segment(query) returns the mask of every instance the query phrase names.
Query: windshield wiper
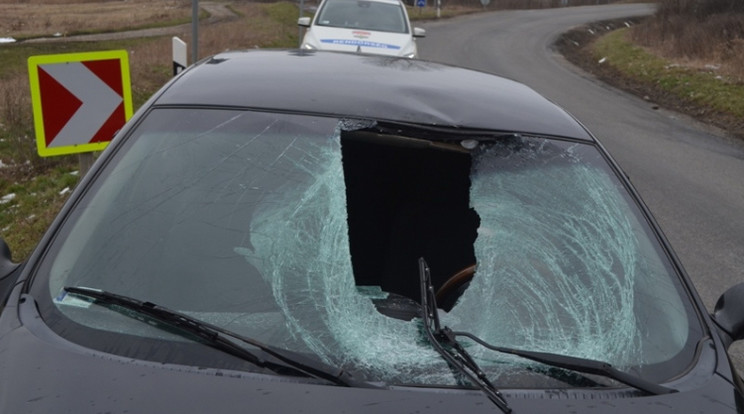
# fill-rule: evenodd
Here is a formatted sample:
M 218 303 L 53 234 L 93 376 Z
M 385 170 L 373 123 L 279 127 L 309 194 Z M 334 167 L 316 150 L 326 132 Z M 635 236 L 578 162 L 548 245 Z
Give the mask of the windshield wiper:
M 679 392 L 678 391 L 619 370 L 606 362 L 557 354 L 516 349 L 491 345 L 471 333 L 451 330 L 448 326 L 442 327 L 438 315 L 435 292 L 431 281 L 430 270 L 424 259 L 420 257 L 419 265 L 421 296 L 423 312 L 424 327 L 428 338 L 436 350 L 453 366 L 468 377 L 471 381 L 484 391 L 495 404 L 506 413 L 511 412 L 504 397 L 490 382 L 484 373 L 468 353 L 457 341 L 457 337 L 466 337 L 487 348 L 499 352 L 518 356 L 550 366 L 577 372 L 598 375 L 612 379 L 652 395 L 659 395 Z
M 619 370 L 607 362 L 550 353 L 523 350 L 505 347 L 494 346 L 484 341 L 471 333 L 454 331 L 447 327 L 440 327 L 435 299 L 427 265 L 422 257 L 419 261 L 421 277 L 422 303 L 426 314 L 434 320 L 434 336 L 448 344 L 455 344 L 456 348 L 462 348 L 456 341 L 456 337 L 466 337 L 487 348 L 499 352 L 518 356 L 550 366 L 577 372 L 604 376 L 652 395 L 658 395 L 674 393 L 678 391 Z M 426 320 L 424 324 L 428 327 Z
M 528 359 L 550 366 L 583 373 L 598 375 L 613 379 L 617 381 L 652 395 L 658 395 L 678 392 L 678 390 L 666 387 L 622 371 L 615 368 L 610 364 L 606 362 L 557 354 L 516 349 L 491 345 L 471 333 L 465 332 L 459 332 L 451 331 L 452 337 L 466 337 L 487 348 L 499 352 L 519 356 Z
M 423 309 L 422 316 L 424 329 L 431 344 L 451 366 L 455 368 L 485 393 L 494 404 L 506 414 L 512 411 L 504 397 L 493 385 L 482 370 L 468 353 L 457 341 L 451 330 L 446 327 L 442 328 L 439 319 L 435 294 L 432 284 L 429 268 L 424 259 L 420 257 L 419 264 L 421 299 Z
M 350 374 L 340 369 L 331 368 L 320 362 L 305 357 L 297 353 L 267 345 L 255 340 L 207 323 L 192 317 L 169 309 L 150 302 L 146 302 L 125 296 L 87 287 L 65 287 L 64 290 L 69 293 L 91 299 L 95 303 L 120 312 L 116 307 L 131 311 L 140 316 L 144 315 L 152 320 L 173 328 L 182 336 L 197 337 L 207 345 L 247 361 L 257 366 L 274 370 L 284 370 L 289 369 L 303 375 L 325 380 L 341 386 L 366 387 L 376 387 L 371 384 L 353 379 Z M 276 361 L 267 361 L 245 348 L 242 344 L 246 344 L 254 347 L 273 357 Z M 133 318 L 149 323 L 140 317 L 136 316 Z

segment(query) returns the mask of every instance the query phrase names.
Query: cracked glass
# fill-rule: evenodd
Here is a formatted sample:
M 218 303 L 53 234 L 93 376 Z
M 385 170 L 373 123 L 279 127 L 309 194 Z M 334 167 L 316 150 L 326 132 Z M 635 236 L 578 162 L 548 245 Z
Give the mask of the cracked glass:
M 536 137 L 498 135 L 465 141 L 442 133 L 433 141 L 414 137 L 403 128 L 381 128 L 377 122 L 231 110 L 154 109 L 130 137 L 64 225 L 42 267 L 51 304 L 44 308 L 51 327 L 76 341 L 88 344 L 98 335 L 95 346 L 127 356 L 169 362 L 190 363 L 182 354 L 147 350 L 136 337 L 175 343 L 184 339 L 63 295 L 64 286 L 86 286 L 149 301 L 280 348 L 301 352 L 370 380 L 396 384 L 465 385 L 425 340 L 418 314 L 417 259 L 423 255 L 430 261 L 435 284 L 440 286 L 460 267 L 475 264 L 474 276 L 441 312 L 443 324 L 475 334 L 495 345 L 599 359 L 657 380 L 668 378 L 690 363 L 700 332 L 674 271 L 634 201 L 594 146 Z M 463 340 L 466 347 L 498 386 L 547 387 L 566 382 L 541 373 L 540 364 L 502 355 Z

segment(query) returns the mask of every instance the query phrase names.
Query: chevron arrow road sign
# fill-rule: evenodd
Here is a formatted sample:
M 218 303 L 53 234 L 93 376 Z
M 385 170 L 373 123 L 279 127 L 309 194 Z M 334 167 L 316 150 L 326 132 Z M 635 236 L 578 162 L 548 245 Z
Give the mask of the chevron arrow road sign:
M 94 52 L 37 56 L 30 57 L 28 63 L 37 147 L 40 156 L 49 156 L 102 150 L 132 115 L 131 87 L 127 52 L 123 50 L 117 51 Z

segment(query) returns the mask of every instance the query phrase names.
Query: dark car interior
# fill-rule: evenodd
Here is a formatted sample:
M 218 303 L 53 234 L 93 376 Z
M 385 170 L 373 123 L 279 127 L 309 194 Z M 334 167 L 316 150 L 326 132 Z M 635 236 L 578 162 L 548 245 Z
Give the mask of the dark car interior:
M 357 285 L 381 286 L 382 290 L 420 301 L 418 258 L 424 257 L 430 266 L 434 286 L 437 290 L 449 279 L 461 270 L 475 264 L 474 243 L 480 218 L 469 205 L 471 156 L 457 145 L 437 145 L 425 140 L 386 138 L 360 132 L 347 132 L 342 135 L 342 151 L 347 195 L 350 248 Z

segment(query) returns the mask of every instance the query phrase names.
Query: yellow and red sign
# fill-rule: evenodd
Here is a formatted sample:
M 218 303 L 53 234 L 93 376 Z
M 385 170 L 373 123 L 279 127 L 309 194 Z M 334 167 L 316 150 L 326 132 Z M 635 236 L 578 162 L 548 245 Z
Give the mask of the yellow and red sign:
M 102 150 L 132 115 L 131 87 L 128 57 L 126 50 L 35 56 L 29 58 L 28 65 L 38 155 L 49 156 Z

